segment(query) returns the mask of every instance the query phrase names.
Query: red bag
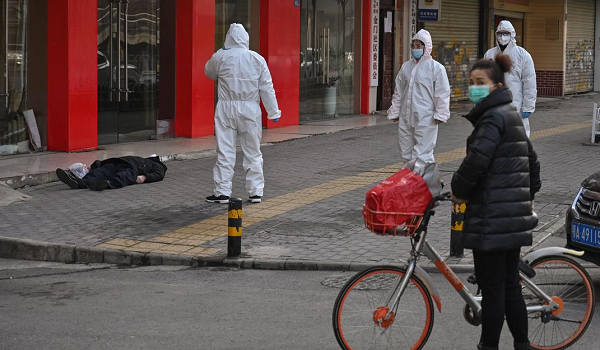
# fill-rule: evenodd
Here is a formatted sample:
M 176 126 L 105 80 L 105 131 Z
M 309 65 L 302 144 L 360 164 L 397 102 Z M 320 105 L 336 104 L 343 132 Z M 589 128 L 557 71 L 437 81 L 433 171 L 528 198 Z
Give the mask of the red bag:
M 426 183 L 420 175 L 416 174 L 407 168 L 403 168 L 398 172 L 381 182 L 366 193 L 365 208 L 363 213 L 367 227 L 373 231 L 383 233 L 387 230 L 396 228 L 404 224 L 416 215 L 422 215 L 427 208 L 433 197 Z M 377 213 L 372 212 L 393 213 L 401 213 L 404 215 L 393 215 Z

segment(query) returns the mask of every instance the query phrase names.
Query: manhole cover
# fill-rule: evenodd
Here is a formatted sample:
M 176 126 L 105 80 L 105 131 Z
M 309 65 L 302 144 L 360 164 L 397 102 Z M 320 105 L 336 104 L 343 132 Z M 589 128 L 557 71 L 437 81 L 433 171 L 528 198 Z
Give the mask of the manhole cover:
M 399 276 L 395 275 L 383 275 L 379 274 L 368 278 L 361 281 L 358 285 L 353 288 L 356 290 L 387 290 L 393 288 L 393 287 L 397 281 Z M 341 289 L 352 276 L 338 275 L 340 276 L 333 276 L 326 279 L 320 283 L 324 286 L 329 287 L 337 289 Z

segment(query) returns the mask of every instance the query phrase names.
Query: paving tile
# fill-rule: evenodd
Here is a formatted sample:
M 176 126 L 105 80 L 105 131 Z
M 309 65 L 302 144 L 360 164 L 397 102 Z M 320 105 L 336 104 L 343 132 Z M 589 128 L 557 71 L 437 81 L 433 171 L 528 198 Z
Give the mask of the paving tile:
M 376 236 L 363 227 L 361 212 L 365 192 L 375 184 L 398 170 L 397 131 L 394 125 L 377 125 L 368 128 L 346 131 L 290 141 L 263 148 L 266 184 L 264 202 L 257 205 L 244 203 L 242 249 L 254 251 L 252 258 L 278 257 L 301 258 L 328 261 L 334 258 L 357 263 L 369 261 L 386 261 L 406 257 L 411 244 L 407 238 Z M 204 197 L 212 191 L 212 170 L 214 156 L 195 160 L 169 162 L 167 176 L 163 182 L 97 193 L 71 190 L 58 183 L 26 188 L 20 191 L 33 197 L 31 201 L 0 207 L 0 235 L 80 245 L 94 245 L 114 249 L 137 249 L 144 252 L 163 243 L 156 251 L 173 254 L 181 253 L 202 256 L 222 254 L 226 248 L 227 232 L 227 206 L 204 202 Z M 595 156 L 596 148 L 583 146 L 589 140 L 589 111 L 596 95 L 583 96 L 539 105 L 532 117 L 533 144 L 541 160 L 543 187 L 535 199 L 541 225 L 563 217 L 585 176 L 600 169 L 600 157 Z M 440 127 L 436 156 L 447 185 L 465 153 L 465 140 L 473 127 L 461 118 L 452 118 Z M 441 254 L 447 254 L 449 241 L 449 208 L 446 204 L 437 210 L 430 223 L 428 239 Z M 244 172 L 240 160 L 235 168 L 234 195 L 245 198 Z

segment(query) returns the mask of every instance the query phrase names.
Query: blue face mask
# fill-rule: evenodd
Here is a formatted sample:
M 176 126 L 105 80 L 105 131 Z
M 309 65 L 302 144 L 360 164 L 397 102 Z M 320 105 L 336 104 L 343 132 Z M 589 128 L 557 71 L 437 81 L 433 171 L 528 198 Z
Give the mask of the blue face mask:
M 475 104 L 479 103 L 482 100 L 489 95 L 490 91 L 490 88 L 496 85 L 472 85 L 470 86 L 469 87 L 469 97 L 471 101 Z
M 412 57 L 418 60 L 424 55 L 424 50 L 422 49 L 411 49 L 411 53 Z

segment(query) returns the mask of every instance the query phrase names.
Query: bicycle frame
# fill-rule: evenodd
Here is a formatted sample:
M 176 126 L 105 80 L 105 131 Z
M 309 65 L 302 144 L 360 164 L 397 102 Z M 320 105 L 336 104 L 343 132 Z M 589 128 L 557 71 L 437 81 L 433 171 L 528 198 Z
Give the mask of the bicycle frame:
M 388 300 L 387 305 L 391 304 L 386 319 L 396 309 L 403 294 L 417 268 L 417 263 L 418 259 L 421 255 L 425 255 L 436 267 L 440 272 L 454 288 L 461 297 L 471 308 L 477 318 L 481 319 L 481 296 L 474 296 L 462 281 L 429 243 L 426 239 L 427 233 L 427 225 L 433 209 L 433 204 L 428 209 L 422 223 L 417 232 L 414 239 L 416 242 L 411 252 L 411 256 L 408 260 L 406 274 L 398 280 Z M 550 312 L 559 308 L 559 306 L 554 300 L 538 287 L 521 271 L 520 276 L 523 285 L 530 289 L 536 296 L 546 302 L 535 305 L 531 305 L 527 306 L 527 313 L 540 312 Z M 441 312 L 441 301 L 437 295 L 433 295 L 434 299 L 439 306 Z

